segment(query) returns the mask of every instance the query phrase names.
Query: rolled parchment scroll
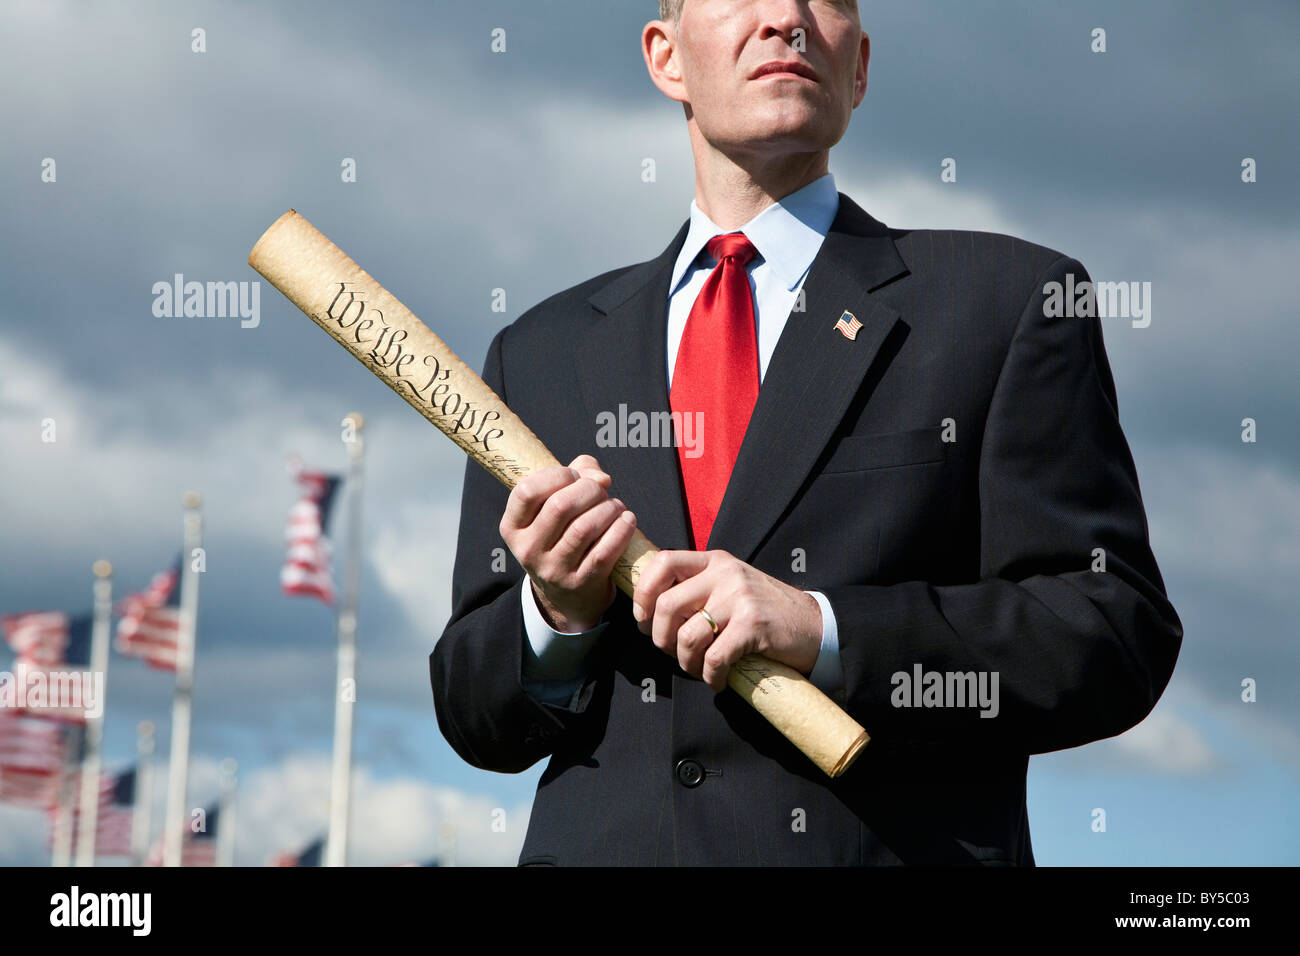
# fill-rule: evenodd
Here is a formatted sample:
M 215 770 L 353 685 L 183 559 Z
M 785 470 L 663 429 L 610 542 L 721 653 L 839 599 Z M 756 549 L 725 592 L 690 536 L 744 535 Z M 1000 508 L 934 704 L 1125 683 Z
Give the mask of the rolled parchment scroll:
M 508 488 L 533 471 L 561 464 L 472 369 L 467 366 L 411 312 L 303 217 L 291 209 L 270 226 L 251 250 L 249 264 L 362 363 Z M 851 765 L 869 739 L 864 729 L 796 670 L 754 654 L 739 660 L 729 673 L 728 684 L 830 777 L 838 777 Z M 617 586 L 631 596 L 640 573 L 658 549 L 638 530 L 613 571 Z

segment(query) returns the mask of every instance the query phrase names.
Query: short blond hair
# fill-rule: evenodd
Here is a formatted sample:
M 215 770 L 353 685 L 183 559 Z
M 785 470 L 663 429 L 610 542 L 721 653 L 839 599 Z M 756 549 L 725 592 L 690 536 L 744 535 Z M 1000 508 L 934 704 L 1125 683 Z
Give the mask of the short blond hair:
M 683 4 L 685 0 L 659 0 L 659 5 L 660 19 L 676 21 L 680 19 Z

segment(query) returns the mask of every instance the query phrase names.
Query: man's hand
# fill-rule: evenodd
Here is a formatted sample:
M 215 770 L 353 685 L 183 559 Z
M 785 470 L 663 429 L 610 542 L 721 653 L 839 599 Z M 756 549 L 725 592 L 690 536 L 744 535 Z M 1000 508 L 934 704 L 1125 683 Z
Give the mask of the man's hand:
M 640 576 L 632 602 L 641 632 L 652 635 L 654 645 L 677 658 L 682 670 L 705 681 L 716 692 L 725 689 L 728 670 L 741 657 L 752 652 L 789 665 L 807 676 L 815 666 L 821 647 L 822 625 L 820 608 L 812 596 L 763 573 L 723 551 L 662 551 L 654 557 Z M 700 609 L 705 608 L 719 626 L 717 637 Z
M 637 521 L 620 500 L 607 497 L 611 480 L 591 455 L 580 455 L 566 467 L 559 466 L 540 470 L 524 478 L 512 489 L 499 528 L 502 538 L 528 574 L 541 611 L 551 627 L 560 632 L 580 632 L 593 628 L 615 597 L 615 587 L 609 575 L 631 538 Z

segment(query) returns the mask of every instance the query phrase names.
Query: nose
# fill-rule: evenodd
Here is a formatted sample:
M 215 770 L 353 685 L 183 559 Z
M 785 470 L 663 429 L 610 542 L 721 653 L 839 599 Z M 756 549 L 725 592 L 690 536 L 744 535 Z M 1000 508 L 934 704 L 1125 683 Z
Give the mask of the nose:
M 759 39 L 765 39 L 771 36 L 780 36 L 796 49 L 802 52 L 801 40 L 806 43 L 809 25 L 806 8 L 806 0 L 758 0 L 759 28 Z

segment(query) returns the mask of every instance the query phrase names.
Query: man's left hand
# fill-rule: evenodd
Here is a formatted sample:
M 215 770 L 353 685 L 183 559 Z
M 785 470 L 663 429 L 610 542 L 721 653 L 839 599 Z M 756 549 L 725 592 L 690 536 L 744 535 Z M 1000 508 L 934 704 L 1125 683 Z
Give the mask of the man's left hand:
M 806 675 L 812 671 L 820 652 L 822 636 L 821 611 L 814 597 L 757 570 L 724 551 L 660 551 L 642 572 L 633 596 L 634 612 L 641 633 L 650 634 L 656 647 L 675 657 L 684 672 L 703 679 L 716 693 L 727 687 L 727 674 L 734 663 L 747 654 L 758 654 L 785 664 Z M 704 608 L 717 624 L 717 636 L 700 608 Z

